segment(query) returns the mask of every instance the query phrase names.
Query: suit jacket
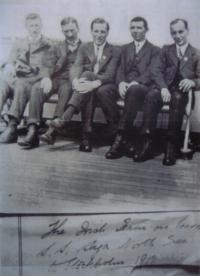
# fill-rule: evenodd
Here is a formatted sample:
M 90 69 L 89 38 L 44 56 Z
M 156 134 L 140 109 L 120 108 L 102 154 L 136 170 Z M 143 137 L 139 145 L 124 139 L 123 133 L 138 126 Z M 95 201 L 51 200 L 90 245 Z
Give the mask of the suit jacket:
M 53 77 L 57 77 L 67 79 L 69 79 L 69 73 L 68 71 L 73 64 L 74 64 L 78 51 L 80 44 L 81 46 L 81 41 L 78 42 L 77 49 L 72 53 L 69 49 L 68 43 L 66 41 L 62 41 L 57 44 L 55 49 L 56 53 L 56 64 L 54 70 Z
M 150 85 L 152 84 L 151 73 L 151 69 L 153 68 L 160 51 L 160 48 L 154 45 L 147 41 L 146 41 L 142 48 L 141 49 L 137 55 L 136 53 L 135 46 L 134 42 L 127 44 L 122 47 L 122 51 L 120 65 L 117 75 L 117 82 L 118 84 L 123 81 L 128 82 L 135 81 L 141 84 L 146 85 Z
M 21 39 L 12 47 L 9 60 L 7 61 L 14 65 L 16 69 L 16 73 L 19 73 L 23 75 L 23 77 L 34 77 L 40 79 L 46 77 L 50 77 L 53 71 L 55 64 L 55 48 L 53 42 L 49 39 L 43 36 L 36 44 L 31 43 L 27 38 Z
M 160 89 L 165 88 L 169 88 L 170 84 L 172 84 L 173 81 L 175 77 L 177 70 L 178 63 L 178 59 L 176 51 L 176 46 L 177 45 L 174 44 L 170 45 L 166 45 L 162 48 L 161 53 L 158 59 L 153 71 L 153 78 Z M 200 89 L 200 52 L 189 44 L 187 48 L 183 57 L 180 62 L 180 73 L 183 79 L 188 78 L 186 79 L 190 79 L 194 81 L 196 85 L 196 89 Z
M 120 54 L 121 52 L 119 47 L 106 43 L 104 47 L 101 60 L 99 66 L 99 70 L 97 74 L 94 75 L 96 75 L 96 79 L 101 81 L 103 83 L 101 84 L 110 83 L 115 83 L 115 79 L 116 73 L 120 58 Z M 88 71 L 89 71 L 93 72 L 95 63 L 96 63 L 94 46 L 93 42 L 87 42 L 89 43 L 82 44 L 79 49 L 77 57 L 74 65 L 72 68 L 71 72 L 71 76 L 72 80 L 75 78 L 79 78 L 83 72 Z

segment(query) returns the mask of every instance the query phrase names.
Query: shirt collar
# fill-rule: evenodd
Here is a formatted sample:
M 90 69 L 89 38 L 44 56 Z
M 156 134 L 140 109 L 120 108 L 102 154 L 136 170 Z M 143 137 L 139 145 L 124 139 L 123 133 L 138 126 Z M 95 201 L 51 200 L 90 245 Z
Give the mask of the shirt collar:
M 35 43 L 39 42 L 42 38 L 42 35 L 39 36 L 35 39 L 32 38 L 34 37 L 28 36 L 28 41 L 31 43 Z
M 178 46 L 176 43 L 176 49 L 178 53 L 178 49 L 182 49 L 181 50 L 182 55 L 184 55 L 189 44 L 190 43 L 187 43 L 181 46 Z
M 140 47 L 138 48 L 142 48 L 144 45 L 146 41 L 146 39 L 142 40 L 144 41 L 135 41 L 134 39 L 135 46 L 136 44 Z
M 80 42 L 79 37 L 78 39 L 72 42 L 70 40 L 70 42 L 66 40 L 66 42 L 68 45 L 68 49 L 72 52 L 73 52 L 77 49 Z
M 97 48 L 99 48 L 99 50 L 103 51 L 103 50 L 105 46 L 106 42 L 103 42 L 105 43 L 99 46 L 94 43 L 95 52 L 96 50 L 97 52 Z

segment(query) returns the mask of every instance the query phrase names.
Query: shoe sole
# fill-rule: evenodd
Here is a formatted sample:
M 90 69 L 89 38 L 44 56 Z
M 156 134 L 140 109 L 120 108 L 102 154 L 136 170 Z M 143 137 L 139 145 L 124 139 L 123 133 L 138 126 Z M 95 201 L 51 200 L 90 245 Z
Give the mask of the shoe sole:
M 55 140 L 54 142 L 50 142 L 49 140 L 42 136 L 40 136 L 40 140 L 45 143 L 49 145 L 54 145 L 55 144 Z

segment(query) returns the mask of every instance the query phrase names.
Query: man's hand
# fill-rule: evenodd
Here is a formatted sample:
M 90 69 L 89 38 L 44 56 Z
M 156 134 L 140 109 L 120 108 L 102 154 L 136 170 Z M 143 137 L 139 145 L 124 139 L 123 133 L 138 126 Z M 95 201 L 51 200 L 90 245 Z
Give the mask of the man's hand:
M 124 99 L 127 91 L 129 87 L 129 84 L 126 82 L 120 82 L 119 87 L 119 93 L 121 98 Z
M 135 81 L 133 81 L 129 83 L 129 87 L 133 85 L 138 85 L 139 83 Z
M 179 87 L 183 92 L 184 93 L 188 92 L 189 90 L 195 87 L 195 82 L 192 80 L 187 79 L 183 79 L 179 84 Z
M 81 93 L 85 93 L 90 92 L 96 89 L 100 86 L 101 86 L 101 81 L 97 80 L 93 81 L 89 81 L 84 78 L 79 78 L 81 79 L 75 79 L 73 82 L 73 87 L 77 92 Z
M 50 92 L 52 88 L 52 82 L 50 78 L 46 77 L 42 79 L 41 82 L 41 89 L 42 89 L 44 94 L 46 94 Z
M 161 96 L 164 103 L 166 103 L 170 101 L 171 97 L 171 95 L 168 89 L 166 88 L 162 88 L 161 91 Z

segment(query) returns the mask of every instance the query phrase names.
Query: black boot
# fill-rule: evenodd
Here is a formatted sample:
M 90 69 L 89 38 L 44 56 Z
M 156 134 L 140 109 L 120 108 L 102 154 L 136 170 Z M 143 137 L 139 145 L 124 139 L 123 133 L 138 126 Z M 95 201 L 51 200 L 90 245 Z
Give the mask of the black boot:
M 168 140 L 167 144 L 163 160 L 163 165 L 167 166 L 171 166 L 176 164 L 177 154 L 177 146 L 175 142 L 169 141 Z
M 112 145 L 108 151 L 105 155 L 106 159 L 116 159 L 122 157 L 125 153 L 125 148 L 126 142 L 123 136 L 124 135 L 120 133 L 119 132 L 116 136 L 114 141 Z
M 22 141 L 18 142 L 18 145 L 24 148 L 25 149 L 29 149 L 34 148 L 39 146 L 39 139 L 38 132 L 38 128 L 36 124 L 30 124 L 28 128 L 28 132 L 24 139 Z
M 79 149 L 79 151 L 86 152 L 91 152 L 92 150 L 91 135 L 91 133 L 89 132 L 83 132 L 81 138 Z
M 143 134 L 142 137 L 142 142 L 140 150 L 139 150 L 134 154 L 133 159 L 136 162 L 143 162 L 147 160 L 152 159 L 154 155 L 153 150 L 153 145 L 152 136 L 149 134 Z

